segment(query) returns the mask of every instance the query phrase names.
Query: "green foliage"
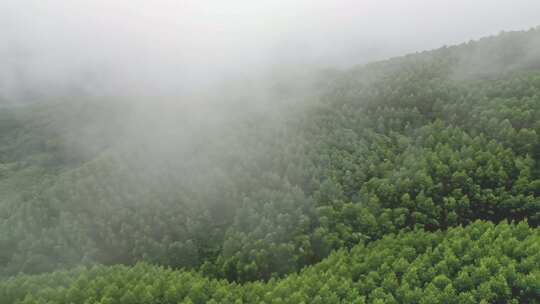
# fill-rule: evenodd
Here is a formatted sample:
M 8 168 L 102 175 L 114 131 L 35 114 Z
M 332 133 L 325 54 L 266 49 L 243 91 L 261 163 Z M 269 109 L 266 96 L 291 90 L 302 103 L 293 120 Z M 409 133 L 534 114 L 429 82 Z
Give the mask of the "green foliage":
M 540 228 L 530 228 L 526 222 L 515 224 L 502 223 L 497 225 L 487 222 L 477 221 L 465 227 L 450 228 L 447 232 L 428 232 L 419 230 L 386 236 L 367 245 L 358 245 L 349 250 L 341 250 L 332 254 L 322 262 L 279 280 L 273 279 L 265 283 L 255 282 L 241 285 L 221 280 L 211 279 L 195 272 L 181 271 L 145 264 L 138 264 L 132 267 L 120 266 L 97 266 L 34 276 L 19 275 L 0 283 L 0 303 L 81 303 L 85 300 L 94 303 L 362 303 L 511 303 L 536 303 L 540 297 L 539 281 L 540 251 Z
M 0 278 L 0 303 L 428 303 L 535 303 L 540 297 L 539 235 L 540 211 L 540 58 L 536 52 L 540 29 L 504 34 L 470 43 L 379 62 L 327 75 L 321 81 L 321 94 L 303 101 L 282 101 L 275 111 L 233 116 L 208 133 L 186 116 L 174 117 L 174 123 L 138 128 L 135 135 L 122 126 L 134 112 L 124 104 L 114 107 L 92 102 L 68 102 L 20 107 L 0 113 Z M 76 266 L 73 270 L 30 276 Z

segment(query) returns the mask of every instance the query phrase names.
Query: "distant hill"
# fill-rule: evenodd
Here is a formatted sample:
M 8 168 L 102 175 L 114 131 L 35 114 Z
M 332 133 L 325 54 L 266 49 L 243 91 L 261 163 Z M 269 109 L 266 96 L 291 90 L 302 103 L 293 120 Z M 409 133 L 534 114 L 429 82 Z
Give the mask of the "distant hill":
M 0 274 L 0 302 L 5 303 L 326 303 L 534 303 L 540 299 L 539 219 L 540 215 L 540 28 L 527 31 L 502 33 L 497 36 L 319 75 L 310 94 L 260 96 L 262 104 L 246 95 L 231 107 L 210 103 L 197 112 L 156 102 L 141 106 L 117 101 L 69 100 L 10 108 L 0 113 Z

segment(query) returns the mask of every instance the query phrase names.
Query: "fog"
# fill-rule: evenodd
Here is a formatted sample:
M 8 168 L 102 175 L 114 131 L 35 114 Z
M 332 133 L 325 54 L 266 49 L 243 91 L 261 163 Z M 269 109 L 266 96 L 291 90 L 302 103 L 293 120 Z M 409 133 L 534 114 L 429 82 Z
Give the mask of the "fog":
M 356 132 L 371 112 L 345 114 L 371 95 L 371 84 L 387 86 L 377 78 L 415 61 L 393 60 L 387 64 L 362 66 L 366 63 L 466 42 L 505 31 L 530 29 L 540 24 L 540 0 L 228 0 L 0 0 L 0 115 L 0 219 L 0 228 L 8 226 L 8 245 L 23 243 L 12 256 L 0 255 L 0 265 L 11 263 L 7 273 L 54 271 L 63 258 L 69 266 L 88 261 L 106 264 L 131 263 L 142 260 L 180 267 L 197 265 L 218 254 L 232 255 L 237 245 L 227 247 L 226 240 L 250 243 L 235 222 L 256 214 L 269 214 L 249 219 L 265 228 L 282 221 L 317 227 L 315 222 L 303 221 L 317 212 L 317 200 L 333 202 L 332 193 L 350 191 L 350 202 L 360 202 L 360 187 L 343 190 L 339 181 L 325 195 L 325 185 L 336 179 L 357 175 L 346 184 L 365 183 L 364 167 L 351 162 L 371 162 L 371 149 L 381 155 L 372 171 L 386 172 L 387 147 L 374 131 Z M 460 81 L 486 73 L 497 73 L 514 64 L 539 68 L 538 53 L 540 41 L 527 41 L 518 55 L 509 47 L 512 61 L 499 64 L 506 50 L 490 53 L 472 43 L 449 68 L 449 79 Z M 17 210 L 46 210 L 49 205 L 54 214 L 45 218 L 59 245 L 41 236 L 50 232 L 41 227 L 41 215 L 31 218 L 23 211 L 11 221 L 1 221 Z M 179 252 L 189 257 L 193 250 L 201 253 L 201 261 L 186 263 L 168 260 Z M 27 261 L 25 254 L 32 255 L 35 247 L 51 260 Z M 276 228 L 275 238 L 291 235 L 286 225 Z M 250 239 L 268 243 L 272 238 L 254 233 Z M 417 107 L 402 112 L 416 118 Z M 60 252 L 68 242 L 72 252 Z M 413 147 L 414 137 L 403 142 Z M 32 246 L 41 238 L 46 245 Z M 394 95 L 382 90 L 381 98 Z
M 437 1 L 428 0 L 308 1 L 260 0 L 211 1 L 71 0 L 3 0 L 0 6 L 0 104 L 14 105 L 60 100 L 61 106 L 49 110 L 57 123 L 49 124 L 68 146 L 66 154 L 90 159 L 102 150 L 112 146 L 124 146 L 117 151 L 141 150 L 148 166 L 157 159 L 181 159 L 200 142 L 199 155 L 219 150 L 232 150 L 248 145 L 247 139 L 231 133 L 241 133 L 253 122 L 260 129 L 257 134 L 281 132 L 287 116 L 299 114 L 305 101 L 317 96 L 319 71 L 327 69 L 346 69 L 373 61 L 458 43 L 505 31 L 527 29 L 539 23 L 540 2 L 523 0 Z M 96 110 L 77 106 L 81 101 L 101 104 Z M 208 170 L 224 162 L 218 152 Z M 245 152 L 256 161 L 267 152 L 260 152 Z M 67 102 L 76 104 L 75 108 L 59 111 Z M 482 62 L 482 54 L 472 61 Z
M 515 0 L 441 1 L 425 0 L 309 1 L 259 0 L 209 1 L 73 0 L 3 0 L 0 5 L 0 97 L 12 101 L 73 92 L 78 94 L 128 96 L 174 96 L 217 90 L 215 86 L 233 82 L 242 84 L 262 82 L 289 74 L 332 67 L 345 68 L 358 64 L 465 41 L 497 33 L 502 30 L 527 29 L 539 23 L 540 2 L 532 0 Z

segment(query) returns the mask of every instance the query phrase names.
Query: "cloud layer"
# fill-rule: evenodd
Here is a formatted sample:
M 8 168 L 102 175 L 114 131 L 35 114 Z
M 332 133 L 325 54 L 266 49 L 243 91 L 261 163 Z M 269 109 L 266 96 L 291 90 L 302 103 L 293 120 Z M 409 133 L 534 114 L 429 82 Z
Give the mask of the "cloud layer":
M 63 91 L 67 88 L 88 92 L 111 94 L 173 95 L 232 79 L 247 79 L 271 74 L 278 70 L 292 68 L 346 67 L 365 62 L 460 42 L 496 33 L 502 30 L 526 29 L 539 23 L 540 2 L 533 0 L 489 0 L 467 1 L 399 0 L 335 1 L 307 0 L 291 1 L 279 0 L 187 1 L 97 0 L 93 1 L 77 0 L 4 0 L 0 5 L 0 93 L 4 98 L 21 96 L 21 92 L 49 92 Z

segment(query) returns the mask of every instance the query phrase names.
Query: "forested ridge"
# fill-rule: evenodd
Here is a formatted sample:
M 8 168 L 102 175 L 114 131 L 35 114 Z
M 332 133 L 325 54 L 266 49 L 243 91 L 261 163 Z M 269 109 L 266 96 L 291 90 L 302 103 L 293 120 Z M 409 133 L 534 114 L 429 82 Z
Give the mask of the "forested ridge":
M 482 303 L 540 303 L 540 167 L 540 29 L 530 29 L 360 66 L 344 71 L 330 71 L 318 76 L 316 93 L 298 98 L 284 98 L 293 91 L 285 83 L 275 88 L 283 98 L 260 111 L 248 107 L 247 115 L 235 115 L 203 125 L 185 115 L 160 124 L 150 123 L 134 134 L 123 121 L 137 118 L 137 109 L 127 111 L 128 104 L 71 100 L 1 109 L 0 119 L 0 303 Z

